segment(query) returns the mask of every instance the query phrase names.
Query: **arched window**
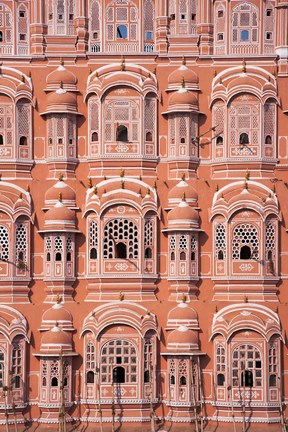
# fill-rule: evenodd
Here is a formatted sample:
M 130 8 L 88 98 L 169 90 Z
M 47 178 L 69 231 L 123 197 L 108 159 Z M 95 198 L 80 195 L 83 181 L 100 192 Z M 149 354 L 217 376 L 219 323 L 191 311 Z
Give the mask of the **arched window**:
M 269 377 L 269 385 L 270 387 L 274 387 L 277 386 L 277 381 L 276 376 L 275 374 L 271 374 Z
M 170 259 L 171 257 L 171 261 L 175 261 L 175 253 L 173 250 L 171 253 Z
M 182 234 L 179 238 L 179 255 L 180 261 L 182 261 L 186 260 L 187 256 L 188 249 L 188 245 L 187 236 L 183 235 Z
M 149 383 L 150 381 L 150 375 L 149 370 L 145 370 L 144 373 L 144 383 Z
M 128 142 L 128 130 L 126 126 L 124 125 L 118 125 L 116 131 L 116 141 Z
M 146 134 L 146 141 L 150 142 L 151 140 L 152 142 L 152 134 L 149 130 Z
M 248 387 L 253 387 L 253 375 L 252 371 L 248 370 L 245 370 L 241 372 L 241 386 Z
M 50 252 L 48 252 L 46 258 L 48 263 L 49 262 L 51 261 L 51 256 Z
M 91 248 L 90 253 L 90 259 L 97 259 L 97 249 L 95 248 Z
M 245 245 L 246 246 L 242 246 L 240 250 L 240 259 L 243 260 L 247 260 L 251 259 L 251 249 L 250 247 Z
M 100 39 L 100 33 L 101 25 L 100 27 L 101 15 L 101 10 L 99 0 L 91 0 L 90 3 L 89 25 L 90 43 L 90 51 L 93 52 L 100 52 L 101 48 Z
M 124 367 L 120 366 L 118 366 L 113 369 L 113 383 L 125 383 L 125 371 Z
M 249 137 L 247 133 L 241 133 L 239 137 L 239 144 L 241 145 L 245 145 L 249 144 Z
M 224 254 L 222 250 L 221 249 L 218 253 L 217 259 L 220 260 L 224 260 Z
M 271 145 L 272 143 L 272 139 L 271 135 L 267 135 L 265 138 L 265 144 L 267 145 Z
M 57 252 L 55 256 L 55 261 L 62 261 L 62 254 L 59 252 Z
M 94 383 L 95 375 L 93 371 L 88 371 L 87 374 L 87 384 L 91 384 Z
M 226 228 L 224 224 L 217 223 L 216 227 L 215 240 L 215 247 L 216 259 L 220 260 L 224 260 L 226 255 Z
M 0 145 L 4 145 L 4 139 L 3 135 L 0 135 Z
M 51 381 L 51 386 L 54 387 L 58 387 L 58 378 L 57 377 L 53 377 Z
M 67 252 L 66 257 L 67 262 L 71 262 L 72 261 L 72 257 L 71 252 Z
M 98 140 L 98 132 L 93 132 L 92 135 L 92 140 L 91 138 L 92 142 L 97 142 Z
M 170 377 L 170 384 L 175 385 L 175 377 L 176 376 L 172 375 Z
M 0 260 L 4 261 L 8 261 L 9 259 L 9 235 L 8 230 L 5 226 L 1 226 L 0 224 Z
M 220 386 L 224 386 L 225 384 L 225 375 L 221 373 L 217 375 L 217 385 Z
M 185 376 L 181 376 L 180 379 L 180 385 L 186 385 L 187 384 L 186 377 Z
M 121 242 L 120 242 L 115 245 L 115 258 L 126 259 L 127 257 L 127 247 L 125 243 Z
M 220 136 L 217 136 L 216 141 L 216 145 L 223 145 L 223 138 L 220 134 Z
M 149 247 L 145 249 L 145 258 L 149 259 L 152 258 L 152 249 Z

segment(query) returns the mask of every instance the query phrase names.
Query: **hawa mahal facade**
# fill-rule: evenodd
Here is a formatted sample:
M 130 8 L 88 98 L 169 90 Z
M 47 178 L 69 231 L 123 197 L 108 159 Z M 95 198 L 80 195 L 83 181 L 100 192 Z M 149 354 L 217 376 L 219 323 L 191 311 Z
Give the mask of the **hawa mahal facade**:
M 82 424 L 95 428 L 132 424 L 140 430 L 172 422 L 177 431 L 188 426 L 198 431 L 217 425 L 222 432 L 249 425 L 250 429 L 285 431 L 288 395 L 287 304 L 288 276 L 287 204 L 288 184 L 288 2 L 284 0 L 0 0 L 0 423 L 44 428 Z

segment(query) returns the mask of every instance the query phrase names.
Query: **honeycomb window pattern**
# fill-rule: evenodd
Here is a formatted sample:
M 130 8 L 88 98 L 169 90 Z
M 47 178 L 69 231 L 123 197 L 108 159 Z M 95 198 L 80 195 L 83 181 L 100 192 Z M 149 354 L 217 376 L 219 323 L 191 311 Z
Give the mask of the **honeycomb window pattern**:
M 240 253 L 241 247 L 245 246 L 249 246 L 251 249 L 251 259 L 259 259 L 259 246 L 258 233 L 257 229 L 254 225 L 247 223 L 237 225 L 234 229 L 233 233 L 232 250 L 232 260 L 240 260 Z
M 8 230 L 6 227 L 2 226 L 0 226 L 0 260 L 4 261 L 8 261 L 9 259 L 9 235 Z
M 20 255 L 21 256 L 22 261 L 26 262 L 27 246 L 27 229 L 26 225 L 22 224 L 18 224 L 16 230 L 16 260 L 18 260 Z
M 127 248 L 127 259 L 137 259 L 139 254 L 138 247 L 138 227 L 132 220 L 119 218 L 111 220 L 107 223 L 104 229 L 103 256 L 103 257 L 107 259 L 111 259 L 116 258 L 116 254 L 115 247 L 118 242 L 121 242 L 125 244 Z

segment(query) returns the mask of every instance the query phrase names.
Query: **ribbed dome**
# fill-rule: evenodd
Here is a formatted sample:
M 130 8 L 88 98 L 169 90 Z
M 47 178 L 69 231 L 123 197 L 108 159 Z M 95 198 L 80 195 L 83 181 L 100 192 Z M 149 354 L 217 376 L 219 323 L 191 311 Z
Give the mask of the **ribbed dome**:
M 59 180 L 58 182 L 49 189 L 48 190 L 45 195 L 45 204 L 55 204 L 59 199 L 59 194 L 61 194 L 62 202 L 68 205 L 74 206 L 75 204 L 76 195 L 73 189 L 62 180 Z
M 198 336 L 198 332 L 189 329 L 185 326 L 179 326 L 178 329 L 172 331 L 169 335 L 167 339 L 168 347 L 168 349 L 175 349 L 179 351 L 184 350 L 190 350 L 194 348 L 198 349 L 198 343 L 199 341 Z
M 194 86 L 198 84 L 199 80 L 196 74 L 190 69 L 185 65 L 183 64 L 176 70 L 171 73 L 168 78 L 168 81 L 170 85 L 177 85 L 179 86 L 182 82 L 184 80 L 187 87 L 194 85 L 192 86 Z
M 196 107 L 198 107 L 198 103 L 197 96 L 190 91 L 183 87 L 181 87 L 178 91 L 172 94 L 169 99 L 169 107 L 173 106 L 174 105 L 190 105 Z
M 197 211 L 193 208 L 185 201 L 181 201 L 179 205 L 173 209 L 168 213 L 168 220 L 169 222 L 174 221 L 187 221 L 197 223 L 199 222 L 199 216 Z
M 48 211 L 45 216 L 45 220 L 46 222 L 51 221 L 75 221 L 75 212 L 66 207 L 62 202 L 58 201 L 54 207 L 49 210 Z
M 42 319 L 42 321 L 41 330 L 45 330 L 51 328 L 51 324 L 55 324 L 57 322 L 61 328 L 65 327 L 65 331 L 68 328 L 72 330 L 73 329 L 72 324 L 72 316 L 70 312 L 66 309 L 63 307 L 61 303 L 56 303 L 51 308 L 44 312 Z M 46 327 L 49 326 L 48 328 Z
M 187 303 L 182 302 L 184 303 L 179 303 L 175 308 L 171 310 L 168 316 L 168 320 L 183 321 L 192 321 L 197 322 L 198 319 L 196 311 L 190 308 L 187 304 Z
M 60 65 L 57 69 L 49 74 L 46 81 L 47 85 L 51 85 L 55 84 L 58 85 L 62 82 L 63 85 L 76 85 L 77 80 L 74 74 L 66 69 L 63 65 Z
M 197 203 L 198 197 L 198 195 L 194 188 L 189 185 L 185 180 L 182 180 L 174 186 L 169 192 L 168 197 L 169 203 L 175 203 L 179 203 L 182 199 L 184 193 L 187 202 Z
M 72 343 L 72 339 L 71 334 L 67 333 L 66 332 L 61 330 L 58 326 L 54 326 L 51 330 L 44 333 L 42 337 L 42 345 L 55 344 L 62 346 L 60 345 L 71 345 Z
M 77 112 L 77 104 L 76 97 L 73 93 L 69 92 L 68 92 L 62 88 L 60 88 L 57 90 L 47 95 L 47 105 L 46 112 L 60 112 L 64 111 Z
M 44 231 L 49 232 L 56 230 L 57 231 L 68 231 L 72 232 L 75 231 L 75 211 L 71 210 L 67 207 L 59 200 L 54 207 L 50 208 L 47 212 L 45 216 L 45 220 Z

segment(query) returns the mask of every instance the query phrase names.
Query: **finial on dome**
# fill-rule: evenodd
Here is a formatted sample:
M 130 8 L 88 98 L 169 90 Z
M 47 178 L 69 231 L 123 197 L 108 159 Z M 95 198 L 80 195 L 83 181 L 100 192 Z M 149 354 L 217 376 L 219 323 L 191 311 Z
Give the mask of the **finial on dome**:
M 30 192 L 30 186 L 28 183 L 26 189 L 29 194 Z
M 97 79 L 99 75 L 98 76 L 98 71 L 96 71 L 95 76 Z
M 59 325 L 58 321 L 57 320 L 55 323 L 55 327 L 57 327 L 58 329 Z
M 58 294 L 57 293 L 56 302 L 58 304 L 60 304 L 62 301 L 62 297 Z
M 61 56 L 60 61 L 60 65 L 63 66 L 64 64 L 63 58 Z
M 242 72 L 245 73 L 246 73 L 246 62 L 244 58 L 243 57 L 242 66 Z
M 104 187 L 103 194 L 106 194 L 106 189 Z
M 185 88 L 185 81 L 184 77 L 182 77 L 181 84 L 182 88 Z
M 143 176 L 139 175 L 139 180 L 142 181 L 142 177 Z
M 151 191 L 150 192 L 150 188 L 147 188 L 147 195 L 151 196 L 150 195 Z
M 218 76 L 217 75 L 217 71 L 215 69 L 214 71 L 214 77 Z
M 186 196 L 185 192 L 183 192 L 182 197 L 182 201 L 185 202 L 186 200 Z
M 87 181 L 88 187 L 88 188 L 92 188 L 93 184 L 92 186 L 92 181 L 91 177 L 88 177 Z
M 187 180 L 186 179 L 185 173 L 183 173 L 181 179 L 183 181 Z
M 157 189 L 157 183 L 155 179 L 153 186 L 156 191 Z
M 185 293 L 182 293 L 182 295 L 181 299 L 182 303 L 186 303 L 187 298 Z
M 89 75 L 93 74 L 92 73 L 92 70 L 90 66 L 89 71 Z
M 272 189 L 272 190 L 275 195 L 276 192 L 276 187 L 274 183 Z
M 64 82 L 60 81 L 60 85 L 59 88 L 62 89 L 63 89 L 63 83 Z
M 122 179 L 121 182 L 121 189 L 125 189 L 125 183 Z
M 31 70 L 29 70 L 28 73 L 28 77 L 31 78 Z
M 94 188 L 94 195 L 97 195 L 98 190 L 96 185 Z
M 248 181 L 250 178 L 250 173 L 248 169 L 247 169 L 245 173 L 245 179 Z
M 120 290 L 119 296 L 119 300 L 122 301 L 124 300 L 124 296 L 125 297 L 123 292 L 121 291 Z
M 63 181 L 64 177 L 65 176 L 61 173 L 59 173 L 58 178 L 59 181 Z
M 218 192 L 219 190 L 219 185 L 217 183 L 216 186 L 215 191 Z
M 184 55 L 182 58 L 182 65 L 186 65 L 186 60 Z
M 244 296 L 244 303 L 248 303 L 248 298 L 246 294 Z
M 214 308 L 216 314 L 218 312 L 218 308 L 216 304 L 215 306 L 215 310 Z
M 122 179 L 125 175 L 125 172 L 122 167 L 120 170 L 120 176 Z
M 59 202 L 62 202 L 62 194 L 60 191 L 58 198 Z
M 24 84 L 25 80 L 24 75 L 21 75 L 21 80 Z
M 23 196 L 23 194 L 21 192 L 19 195 L 19 199 L 22 200 Z
M 248 190 L 248 185 L 246 177 L 245 177 L 244 181 L 243 188 L 244 189 Z
M 155 67 L 153 71 L 153 73 L 156 77 L 157 72 L 157 68 Z
M 148 78 L 151 78 L 151 75 L 149 71 L 148 74 Z

